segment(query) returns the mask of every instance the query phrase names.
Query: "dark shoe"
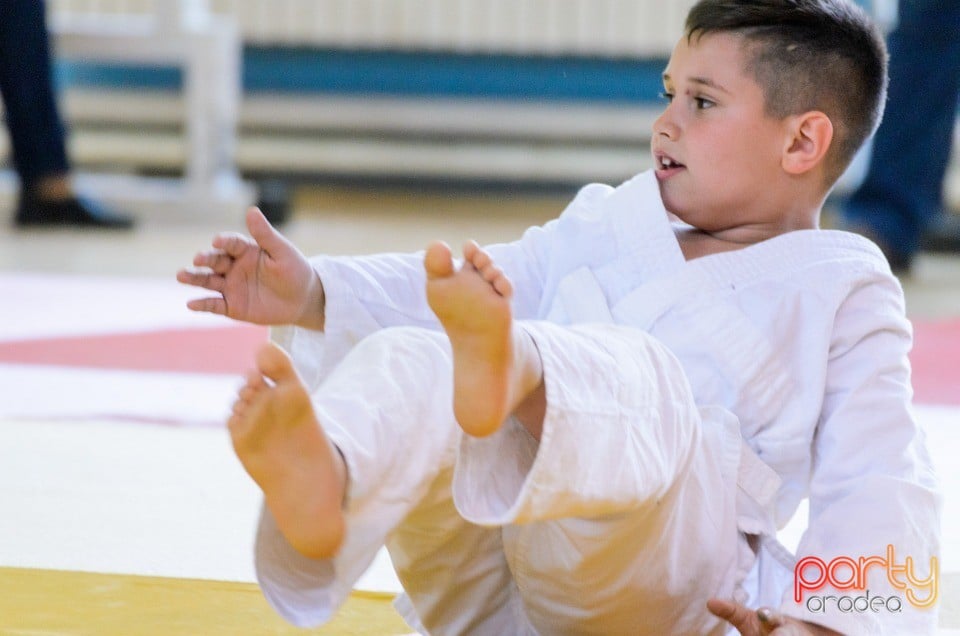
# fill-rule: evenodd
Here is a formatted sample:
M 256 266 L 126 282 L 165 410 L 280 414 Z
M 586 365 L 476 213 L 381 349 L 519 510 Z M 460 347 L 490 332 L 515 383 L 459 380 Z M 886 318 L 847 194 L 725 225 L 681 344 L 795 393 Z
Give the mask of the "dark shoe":
M 81 197 L 75 197 L 64 200 L 45 200 L 28 195 L 21 197 L 16 213 L 15 224 L 19 228 L 36 227 L 85 227 L 107 229 L 131 229 L 134 223 L 131 217 L 114 213 L 97 202 Z
M 897 250 L 869 235 L 864 235 L 869 239 L 875 243 L 880 249 L 887 261 L 893 274 L 897 276 L 907 276 L 910 274 L 914 255 Z
M 279 179 L 270 179 L 259 183 L 259 198 L 257 206 L 272 225 L 278 227 L 286 223 L 291 214 L 290 198 L 291 200 L 290 188 L 287 183 Z
M 960 254 L 960 214 L 945 212 L 925 231 L 921 239 L 921 249 L 925 251 L 934 252 Z

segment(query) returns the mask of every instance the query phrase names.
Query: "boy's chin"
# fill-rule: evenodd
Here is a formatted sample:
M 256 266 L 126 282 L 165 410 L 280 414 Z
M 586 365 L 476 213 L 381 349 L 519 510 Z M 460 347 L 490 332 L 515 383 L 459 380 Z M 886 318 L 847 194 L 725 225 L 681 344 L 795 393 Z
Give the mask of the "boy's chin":
M 684 217 L 685 206 L 684 206 L 672 196 L 667 192 L 662 183 L 659 183 L 660 196 L 664 207 L 668 214 L 674 218 L 682 220 Z

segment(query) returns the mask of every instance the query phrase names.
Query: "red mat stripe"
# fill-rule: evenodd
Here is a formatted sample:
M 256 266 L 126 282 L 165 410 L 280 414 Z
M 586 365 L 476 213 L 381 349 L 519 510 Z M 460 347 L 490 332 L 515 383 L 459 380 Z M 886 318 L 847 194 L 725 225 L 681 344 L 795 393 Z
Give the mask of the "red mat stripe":
M 914 322 L 914 347 L 910 357 L 913 368 L 913 381 L 916 403 L 960 405 L 960 318 L 946 321 L 930 322 Z
M 254 350 L 268 339 L 267 327 L 240 325 L 224 328 L 163 330 L 147 332 L 0 342 L 0 362 L 7 363 L 147 371 L 229 374 L 242 373 L 252 366 Z
M 0 362 L 145 371 L 159 371 L 228 374 L 242 373 L 250 368 L 256 347 L 267 339 L 267 328 L 258 326 L 239 325 L 222 328 L 161 330 L 149 332 L 0 342 Z M 948 321 L 915 323 L 915 346 L 911 354 L 915 398 L 918 403 L 945 404 L 960 404 L 960 318 Z

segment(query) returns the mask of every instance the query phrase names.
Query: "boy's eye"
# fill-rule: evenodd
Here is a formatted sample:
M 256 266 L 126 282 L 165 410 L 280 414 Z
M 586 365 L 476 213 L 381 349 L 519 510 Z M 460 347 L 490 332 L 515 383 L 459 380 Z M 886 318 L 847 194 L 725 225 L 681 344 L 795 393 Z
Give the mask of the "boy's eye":
M 668 102 L 672 102 L 674 96 L 673 93 L 667 92 L 668 91 L 663 91 L 658 94 L 659 98 L 663 100 Z
M 712 108 L 716 104 L 709 99 L 698 97 L 694 98 L 697 109 L 702 110 Z

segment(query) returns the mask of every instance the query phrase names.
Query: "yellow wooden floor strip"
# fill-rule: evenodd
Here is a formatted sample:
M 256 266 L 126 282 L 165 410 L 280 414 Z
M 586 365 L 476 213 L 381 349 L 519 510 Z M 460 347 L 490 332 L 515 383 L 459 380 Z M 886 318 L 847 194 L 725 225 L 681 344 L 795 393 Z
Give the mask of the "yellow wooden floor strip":
M 312 630 L 296 629 L 280 619 L 268 605 L 255 584 L 11 568 L 0 568 L 0 636 L 102 636 L 255 635 L 332 635 L 379 636 L 410 633 L 410 629 L 393 609 L 390 595 L 355 592 L 335 620 L 324 627 Z

